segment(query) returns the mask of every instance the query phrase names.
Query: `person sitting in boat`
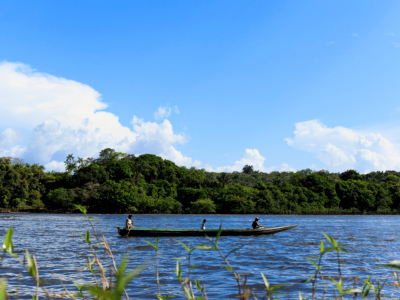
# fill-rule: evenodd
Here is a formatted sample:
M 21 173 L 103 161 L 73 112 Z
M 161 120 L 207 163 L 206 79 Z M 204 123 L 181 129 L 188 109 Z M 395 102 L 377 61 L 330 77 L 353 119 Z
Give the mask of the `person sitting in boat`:
M 254 229 L 256 229 L 260 227 L 263 227 L 263 225 L 259 225 L 258 222 L 259 218 L 257 217 L 256 217 L 254 222 L 253 220 L 252 227 Z
M 129 232 L 131 228 L 134 228 L 133 224 L 134 222 L 132 219 L 132 215 L 131 216 L 130 214 L 126 220 L 126 229 L 127 227 Z
M 204 218 L 203 223 L 201 227 L 201 229 L 205 230 L 203 229 L 205 229 L 206 218 L 205 220 Z

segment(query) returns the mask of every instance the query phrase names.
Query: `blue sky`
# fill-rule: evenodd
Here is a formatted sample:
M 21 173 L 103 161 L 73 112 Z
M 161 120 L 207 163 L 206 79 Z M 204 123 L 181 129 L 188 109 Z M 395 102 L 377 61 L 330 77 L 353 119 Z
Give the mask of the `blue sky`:
M 326 169 L 334 172 L 355 169 L 362 173 L 377 170 L 400 170 L 399 120 L 400 72 L 400 2 L 392 1 L 229 1 L 66 1 L 1 1 L 0 6 L 0 141 L 0 156 L 16 156 L 45 165 L 47 170 L 61 170 L 67 153 L 83 157 L 94 156 L 105 147 L 136 154 L 151 153 L 173 160 L 178 164 L 219 171 L 240 171 L 244 164 L 251 164 L 265 173 L 274 170 Z

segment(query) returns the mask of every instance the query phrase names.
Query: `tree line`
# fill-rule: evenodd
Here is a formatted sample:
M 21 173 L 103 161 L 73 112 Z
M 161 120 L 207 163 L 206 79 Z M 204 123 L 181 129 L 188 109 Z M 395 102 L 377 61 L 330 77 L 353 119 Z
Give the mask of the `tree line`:
M 25 164 L 22 160 L 9 157 L 0 157 L 0 207 L 8 209 L 25 209 L 38 208 L 59 211 L 70 211 L 76 203 L 85 206 L 89 212 L 104 213 L 136 213 L 246 213 L 289 213 L 348 213 L 352 214 L 377 213 L 400 213 L 400 172 L 391 171 L 362 174 L 352 170 L 341 173 L 333 173 L 323 170 L 315 172 L 309 169 L 293 172 L 278 172 L 264 173 L 254 170 L 252 166 L 246 165 L 241 172 L 224 173 L 208 172 L 203 169 L 181 167 L 156 155 L 146 154 L 138 156 L 118 152 L 108 148 L 101 151 L 98 158 L 76 159 L 70 153 L 65 162 L 66 172 L 45 172 L 44 166 Z

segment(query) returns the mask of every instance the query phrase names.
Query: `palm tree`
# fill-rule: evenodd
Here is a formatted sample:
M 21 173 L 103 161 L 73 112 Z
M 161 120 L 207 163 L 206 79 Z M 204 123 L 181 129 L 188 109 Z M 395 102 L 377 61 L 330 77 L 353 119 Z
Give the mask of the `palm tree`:
M 71 154 L 70 153 L 67 157 L 66 162 L 65 160 L 66 169 L 68 172 L 72 171 L 76 169 L 76 162 L 73 155 Z
M 84 159 L 79 157 L 78 156 L 78 160 L 79 168 L 83 167 L 84 161 Z
M 223 188 L 224 188 L 227 183 L 232 180 L 232 179 L 229 173 L 223 172 L 222 171 L 218 177 L 217 175 L 217 180 L 222 184 Z

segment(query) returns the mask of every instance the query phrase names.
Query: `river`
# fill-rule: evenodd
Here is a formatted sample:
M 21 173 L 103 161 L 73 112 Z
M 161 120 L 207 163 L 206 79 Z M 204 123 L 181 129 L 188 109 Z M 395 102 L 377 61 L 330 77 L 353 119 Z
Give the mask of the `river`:
M 390 273 L 388 269 L 375 267 L 393 260 L 400 260 L 400 235 L 399 226 L 400 216 L 331 216 L 261 215 L 259 223 L 267 227 L 298 224 L 298 227 L 270 236 L 221 237 L 219 244 L 223 253 L 228 253 L 232 248 L 243 247 L 228 258 L 233 268 L 239 273 L 248 275 L 248 286 L 260 300 L 264 292 L 264 284 L 260 274 L 262 271 L 271 284 L 291 284 L 279 290 L 287 296 L 282 299 L 298 299 L 299 291 L 308 296 L 310 292 L 311 283 L 301 283 L 302 280 L 309 278 L 316 268 L 306 260 L 306 255 L 319 255 L 320 241 L 325 239 L 325 248 L 329 244 L 321 232 L 333 236 L 349 253 L 340 253 L 343 260 L 342 271 L 345 285 L 351 287 L 354 276 L 364 281 L 371 274 L 373 282 L 385 280 Z M 0 214 L 0 239 L 3 240 L 7 230 L 11 225 L 15 230 L 13 238 L 15 252 L 22 258 L 26 248 L 36 255 L 40 277 L 47 288 L 59 292 L 63 290 L 58 281 L 58 275 L 64 282 L 66 287 L 76 292 L 73 280 L 80 284 L 94 283 L 87 272 L 80 272 L 85 266 L 90 251 L 81 236 L 90 227 L 84 216 L 79 214 Z M 123 226 L 127 215 L 90 215 L 98 220 L 93 222 L 97 232 L 103 232 L 118 262 L 126 251 L 130 254 L 129 270 L 147 262 L 149 266 L 128 285 L 127 292 L 133 299 L 156 299 L 157 288 L 154 263 L 155 251 L 143 239 L 155 243 L 156 238 L 119 237 L 116 226 Z M 192 265 L 199 265 L 191 271 L 191 277 L 204 281 L 209 299 L 233 299 L 237 297 L 237 285 L 232 273 L 223 267 L 223 261 L 216 251 L 195 250 L 192 254 Z M 254 219 L 255 215 L 166 215 L 134 215 L 135 226 L 175 228 L 200 228 L 203 218 L 207 219 L 207 228 L 218 228 L 221 223 L 223 228 L 248 228 Z M 183 299 L 182 291 L 175 274 L 176 261 L 171 258 L 187 256 L 186 250 L 171 237 L 161 237 L 159 257 L 160 287 L 162 295 L 172 294 L 178 299 Z M 19 298 L 32 299 L 35 283 L 26 273 L 22 271 L 22 278 L 18 278 L 18 274 L 22 269 L 15 260 L 7 256 L 0 270 L 0 276 L 7 279 L 10 291 L 13 296 L 19 285 Z M 336 256 L 331 251 L 323 261 L 323 274 L 338 278 Z M 194 246 L 208 242 L 204 237 L 179 237 L 179 241 Z M 187 260 L 181 260 L 183 277 L 187 275 Z M 331 282 L 327 296 L 333 297 L 333 286 Z M 394 288 L 388 286 L 385 290 L 390 296 Z M 394 282 L 391 276 L 387 284 Z M 399 298 L 400 292 L 393 295 Z

